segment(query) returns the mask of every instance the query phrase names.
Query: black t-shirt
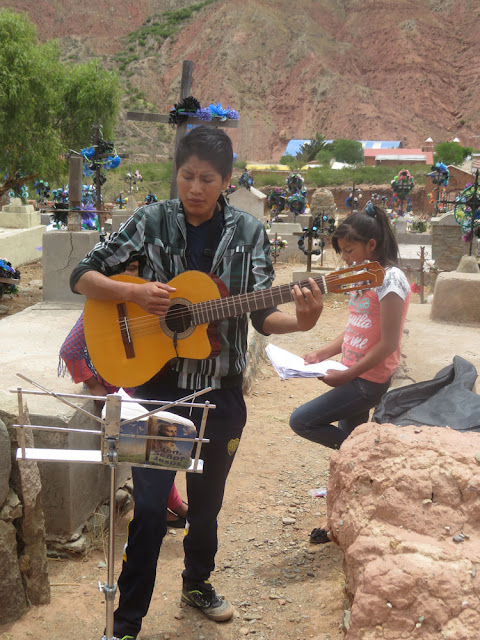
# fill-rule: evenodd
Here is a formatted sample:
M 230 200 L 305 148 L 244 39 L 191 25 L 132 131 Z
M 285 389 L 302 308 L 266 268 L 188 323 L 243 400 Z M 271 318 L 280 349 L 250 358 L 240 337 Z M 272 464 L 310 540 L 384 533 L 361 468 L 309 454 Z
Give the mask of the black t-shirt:
M 224 225 L 223 210 L 211 219 L 206 221 L 199 225 L 195 226 L 186 221 L 187 241 L 187 265 L 190 270 L 197 270 L 207 273 L 211 272 L 213 260 L 213 255 L 220 241 Z M 214 227 L 210 233 L 210 224 L 214 224 Z

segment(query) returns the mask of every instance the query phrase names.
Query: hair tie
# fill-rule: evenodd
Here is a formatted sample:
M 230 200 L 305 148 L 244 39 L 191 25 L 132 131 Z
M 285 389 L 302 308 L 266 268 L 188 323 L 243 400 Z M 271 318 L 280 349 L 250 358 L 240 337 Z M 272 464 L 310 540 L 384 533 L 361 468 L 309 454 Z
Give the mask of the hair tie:
M 376 217 L 376 214 L 374 206 L 370 201 L 366 206 L 364 210 L 365 213 L 371 217 Z

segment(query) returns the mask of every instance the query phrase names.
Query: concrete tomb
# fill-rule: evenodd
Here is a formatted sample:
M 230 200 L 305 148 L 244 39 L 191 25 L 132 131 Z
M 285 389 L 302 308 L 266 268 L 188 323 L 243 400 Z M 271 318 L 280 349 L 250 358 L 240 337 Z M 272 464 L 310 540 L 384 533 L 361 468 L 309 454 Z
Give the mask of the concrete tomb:
M 265 210 L 267 196 L 263 193 L 254 187 L 249 190 L 243 187 L 239 187 L 236 191 L 229 196 L 229 203 L 233 206 L 249 213 L 258 219 L 264 221 L 266 217 Z
M 0 227 L 22 229 L 35 227 L 41 224 L 41 217 L 40 213 L 36 211 L 33 205 L 29 204 L 23 204 L 21 198 L 12 198 L 10 204 L 3 206 L 0 216 Z

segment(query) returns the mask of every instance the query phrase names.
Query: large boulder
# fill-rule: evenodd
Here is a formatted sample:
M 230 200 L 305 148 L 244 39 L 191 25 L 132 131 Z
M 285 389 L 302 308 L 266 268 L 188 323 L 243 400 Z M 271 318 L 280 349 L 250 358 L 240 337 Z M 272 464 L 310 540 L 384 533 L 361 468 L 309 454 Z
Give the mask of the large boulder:
M 3 421 L 0 419 L 0 510 L 3 505 L 7 497 L 9 490 L 9 481 L 11 469 L 11 451 L 10 438 L 6 427 Z
M 480 636 L 480 574 L 477 570 L 480 556 L 480 433 L 461 433 L 448 428 L 383 425 L 368 423 L 358 427 L 337 452 L 332 453 L 327 496 L 328 524 L 332 537 L 345 553 L 346 590 L 350 604 L 346 617 L 346 640 L 394 640 L 420 638 L 424 640 L 471 640 Z
M 21 617 L 26 611 L 28 606 L 20 569 L 17 558 L 17 550 L 16 529 L 13 523 L 0 519 L 0 565 L 2 568 L 2 576 L 0 582 L 0 602 L 2 603 L 0 609 L 0 624 L 4 624 L 15 620 Z

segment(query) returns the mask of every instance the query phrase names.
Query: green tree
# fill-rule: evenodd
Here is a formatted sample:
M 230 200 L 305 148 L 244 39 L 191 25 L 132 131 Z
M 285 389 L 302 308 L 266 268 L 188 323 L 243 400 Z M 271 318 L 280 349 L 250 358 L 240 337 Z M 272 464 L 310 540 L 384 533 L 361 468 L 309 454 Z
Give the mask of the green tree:
M 470 147 L 464 147 L 457 142 L 442 142 L 435 146 L 434 153 L 434 162 L 442 162 L 447 165 L 458 165 L 462 164 L 466 157 L 472 153 L 473 149 Z
M 118 113 L 120 92 L 118 82 L 115 75 L 99 68 L 94 61 L 83 65 L 65 65 L 60 62 L 60 47 L 56 41 L 39 43 L 35 27 L 26 15 L 5 10 L 0 12 L 0 142 L 0 196 L 12 187 L 40 176 L 52 180 L 58 175 L 62 165 L 61 155 L 69 149 L 89 144 L 92 124 L 98 122 L 102 125 L 105 136 L 111 133 Z
M 327 145 L 327 146 L 318 152 L 315 157 L 315 160 L 319 163 L 323 165 L 329 165 L 333 157 L 333 154 L 329 147 L 331 145 Z
M 349 164 L 363 163 L 364 159 L 363 148 L 361 143 L 355 140 L 345 139 L 336 139 L 331 145 L 333 155 L 337 161 Z
M 313 161 L 321 150 L 325 148 L 326 144 L 324 137 L 320 134 L 316 134 L 314 138 L 308 142 L 304 143 L 301 147 L 299 152 L 296 155 L 296 160 L 304 164 Z

